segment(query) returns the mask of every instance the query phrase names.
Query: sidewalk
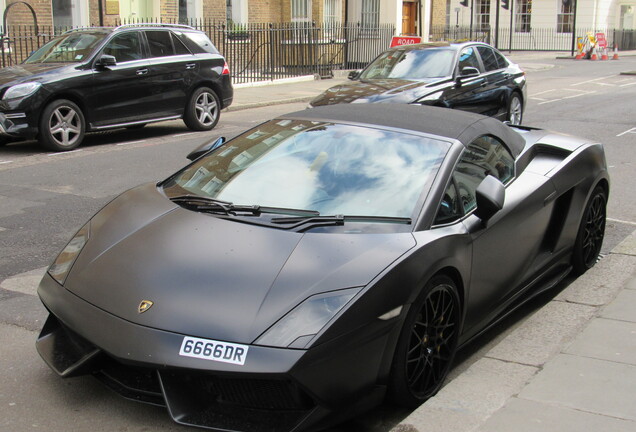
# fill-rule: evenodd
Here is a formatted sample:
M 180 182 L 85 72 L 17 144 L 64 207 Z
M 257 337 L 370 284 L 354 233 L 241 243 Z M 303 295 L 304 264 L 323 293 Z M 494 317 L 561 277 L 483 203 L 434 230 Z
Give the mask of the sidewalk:
M 635 231 L 592 269 L 572 283 L 551 301 L 532 315 L 467 369 L 443 387 L 439 393 L 417 409 L 394 428 L 391 432 L 525 432 L 636 431 L 636 231 Z

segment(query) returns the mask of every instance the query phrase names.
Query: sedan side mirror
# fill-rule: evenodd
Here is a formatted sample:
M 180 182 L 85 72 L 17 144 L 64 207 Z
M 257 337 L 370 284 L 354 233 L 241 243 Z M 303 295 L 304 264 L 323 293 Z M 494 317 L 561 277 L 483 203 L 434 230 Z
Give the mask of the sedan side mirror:
M 115 66 L 117 63 L 116 64 L 116 59 L 113 55 L 102 54 L 100 57 L 95 63 L 96 66 L 101 67 Z
M 498 179 L 491 175 L 489 175 L 482 180 L 476 191 L 476 201 L 477 207 L 474 214 L 481 219 L 485 223 L 504 207 L 505 195 L 505 187 Z
M 226 142 L 226 137 L 220 137 L 217 139 L 208 141 L 198 147 L 190 153 L 188 154 L 187 159 L 193 161 L 197 159 L 205 154 L 214 150 L 222 145 Z
M 351 71 L 348 75 L 348 79 L 350 80 L 354 80 L 358 78 L 361 72 L 361 70 L 353 70 L 355 71 Z
M 466 66 L 461 70 L 459 78 L 470 78 L 475 77 L 480 75 L 480 70 L 474 67 Z

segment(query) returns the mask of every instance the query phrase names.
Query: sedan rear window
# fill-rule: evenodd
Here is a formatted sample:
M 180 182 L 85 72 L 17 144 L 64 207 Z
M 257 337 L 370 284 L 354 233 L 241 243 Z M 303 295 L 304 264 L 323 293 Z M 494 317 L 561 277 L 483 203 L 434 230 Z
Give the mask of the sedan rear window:
M 422 194 L 427 193 L 450 146 L 447 142 L 411 134 L 357 126 L 295 120 L 279 119 L 267 123 L 230 141 L 167 181 L 164 186 L 168 195 L 194 194 L 244 205 L 257 205 L 319 211 L 323 215 L 342 215 L 411 217 Z

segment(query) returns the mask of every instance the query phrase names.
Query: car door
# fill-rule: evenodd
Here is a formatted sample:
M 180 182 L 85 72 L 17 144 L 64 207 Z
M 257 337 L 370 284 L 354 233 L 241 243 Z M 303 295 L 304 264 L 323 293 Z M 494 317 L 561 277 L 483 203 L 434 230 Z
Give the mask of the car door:
M 454 77 L 454 84 L 446 90 L 443 96 L 444 105 L 450 108 L 459 109 L 471 112 L 479 113 L 483 112 L 483 92 L 487 83 L 486 79 L 483 75 L 483 69 L 476 49 L 472 46 L 467 46 L 460 51 L 455 68 Z M 471 67 L 479 70 L 479 75 L 470 77 L 462 78 L 462 73 L 466 67 Z
M 467 308 L 464 328 L 469 332 L 480 328 L 495 317 L 520 293 L 519 289 L 537 270 L 534 265 L 537 255 L 542 252 L 542 244 L 551 218 L 551 206 L 546 204 L 556 191 L 548 178 L 528 172 L 515 179 L 514 159 L 504 144 L 494 136 L 484 135 L 473 141 L 463 153 L 452 175 L 452 181 L 442 201 L 436 220 L 437 224 L 447 223 L 467 214 L 461 221 L 472 241 L 472 257 L 469 290 L 466 296 Z M 476 206 L 476 189 L 487 175 L 493 175 L 506 185 L 504 208 L 485 224 L 472 213 Z
M 108 41 L 97 58 L 98 59 L 104 54 L 114 56 L 117 64 L 105 67 L 99 66 L 94 67 L 93 81 L 91 90 L 87 96 L 89 112 L 89 121 L 94 128 L 104 127 L 110 125 L 131 122 L 148 117 L 149 107 L 147 95 L 151 90 L 151 83 L 148 78 L 149 66 L 142 44 L 139 31 L 134 30 L 117 34 Z
M 498 59 L 498 54 L 491 47 L 479 45 L 477 50 L 481 58 L 484 69 L 484 76 L 486 80 L 486 86 L 482 89 L 483 99 L 483 109 L 482 114 L 493 116 L 499 113 L 507 113 L 507 105 L 509 88 L 511 79 L 510 74 L 506 71 L 505 67 Z
M 161 29 L 144 31 L 150 53 L 150 65 L 149 78 L 152 83 L 152 91 L 150 96 L 153 101 L 153 106 L 157 116 L 170 116 L 183 114 L 190 88 L 195 80 L 198 72 L 199 64 L 197 57 L 191 53 L 181 41 L 168 30 Z

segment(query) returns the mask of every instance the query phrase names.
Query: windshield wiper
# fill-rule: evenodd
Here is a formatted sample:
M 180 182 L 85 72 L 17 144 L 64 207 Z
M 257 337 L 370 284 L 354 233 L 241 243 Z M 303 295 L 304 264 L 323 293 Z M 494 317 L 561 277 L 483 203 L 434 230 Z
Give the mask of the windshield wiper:
M 305 218 L 319 215 L 319 211 L 279 207 L 274 207 L 255 205 L 236 205 L 231 202 L 198 195 L 187 194 L 177 196 L 170 198 L 173 202 L 192 207 L 199 211 L 203 211 L 213 213 L 231 214 L 242 213 L 246 213 L 257 216 L 263 213 L 271 214 L 292 215 L 296 215 L 300 217 Z
M 413 223 L 410 218 L 400 217 L 374 216 L 338 215 L 323 215 L 325 216 L 303 217 L 272 218 L 271 223 L 279 225 L 287 225 L 283 228 L 292 230 L 302 227 L 304 231 L 316 227 L 325 226 L 344 225 L 345 221 L 356 222 L 388 223 L 409 224 Z

